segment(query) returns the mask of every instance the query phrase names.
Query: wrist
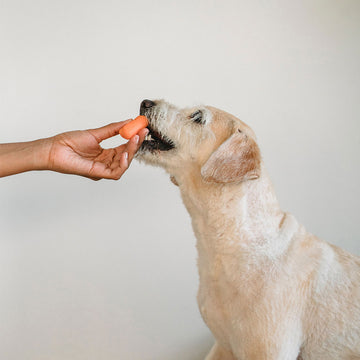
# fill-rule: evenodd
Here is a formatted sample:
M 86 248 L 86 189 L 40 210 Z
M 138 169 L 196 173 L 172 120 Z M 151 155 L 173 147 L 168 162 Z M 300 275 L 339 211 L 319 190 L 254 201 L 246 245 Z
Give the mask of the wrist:
M 36 140 L 30 143 L 31 148 L 28 154 L 32 157 L 29 159 L 32 169 L 30 170 L 49 170 L 50 168 L 49 159 L 52 146 L 52 138 L 46 138 L 42 139 Z
M 17 143 L 0 144 L 0 177 L 11 175 L 33 170 L 40 170 L 47 169 L 49 154 L 51 147 L 51 139 L 42 139 L 33 141 Z

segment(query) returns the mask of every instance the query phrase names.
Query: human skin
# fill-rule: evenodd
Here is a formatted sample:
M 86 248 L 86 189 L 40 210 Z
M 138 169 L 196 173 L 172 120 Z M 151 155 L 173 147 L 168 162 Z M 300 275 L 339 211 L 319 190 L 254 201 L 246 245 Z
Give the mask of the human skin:
M 32 141 L 16 143 L 0 144 L 0 177 L 11 175 L 33 170 L 49 170 L 63 173 L 83 176 L 93 180 L 108 179 L 118 180 L 128 168 L 135 154 L 141 145 L 148 131 L 147 129 L 143 129 L 126 143 L 114 148 L 108 149 L 101 148 L 100 142 L 118 134 L 120 129 L 131 120 L 128 120 L 114 123 L 95 129 L 72 131 L 59 134 L 52 137 Z

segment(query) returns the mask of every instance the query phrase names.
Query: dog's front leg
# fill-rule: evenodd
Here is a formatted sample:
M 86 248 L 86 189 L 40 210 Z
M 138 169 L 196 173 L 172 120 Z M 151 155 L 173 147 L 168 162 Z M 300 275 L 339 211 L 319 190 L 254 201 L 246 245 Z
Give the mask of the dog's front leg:
M 206 360 L 237 360 L 230 351 L 227 350 L 222 347 L 216 342 L 212 348 L 210 352 L 205 359 Z
M 275 342 L 271 339 L 265 343 L 261 341 L 252 342 L 250 346 L 242 346 L 242 348 L 237 351 L 234 348 L 234 352 L 238 357 L 234 357 L 235 359 L 258 360 L 301 360 L 300 351 L 300 346 L 293 342 L 286 342 L 279 340 Z

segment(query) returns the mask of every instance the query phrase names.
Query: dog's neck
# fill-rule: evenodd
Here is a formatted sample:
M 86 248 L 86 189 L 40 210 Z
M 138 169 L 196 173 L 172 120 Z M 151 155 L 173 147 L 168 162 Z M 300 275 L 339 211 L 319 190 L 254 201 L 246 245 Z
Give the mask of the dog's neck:
M 225 252 L 233 252 L 235 246 L 247 251 L 258 251 L 262 249 L 269 254 L 274 252 L 281 244 L 273 244 L 286 225 L 286 231 L 294 231 L 295 219 L 281 210 L 268 175 L 263 166 L 260 178 L 236 184 L 213 184 L 206 183 L 199 177 L 189 177 L 184 174 L 179 174 L 177 178 L 184 203 L 191 216 L 195 234 L 198 240 L 198 247 L 206 248 L 215 247 Z

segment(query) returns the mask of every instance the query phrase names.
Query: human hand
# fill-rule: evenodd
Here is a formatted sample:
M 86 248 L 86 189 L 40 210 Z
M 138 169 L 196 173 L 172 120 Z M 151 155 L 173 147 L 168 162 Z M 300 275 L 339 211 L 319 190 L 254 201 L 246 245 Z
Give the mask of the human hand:
M 47 139 L 49 148 L 46 168 L 57 172 L 73 174 L 84 176 L 94 180 L 98 180 L 104 178 L 118 180 L 128 168 L 136 152 L 141 145 L 148 131 L 147 129 L 143 129 L 126 143 L 111 149 L 104 149 L 99 145 L 102 141 L 118 134 L 119 130 L 130 121 L 123 121 L 121 122 L 113 123 L 100 128 L 87 130 L 66 132 Z

